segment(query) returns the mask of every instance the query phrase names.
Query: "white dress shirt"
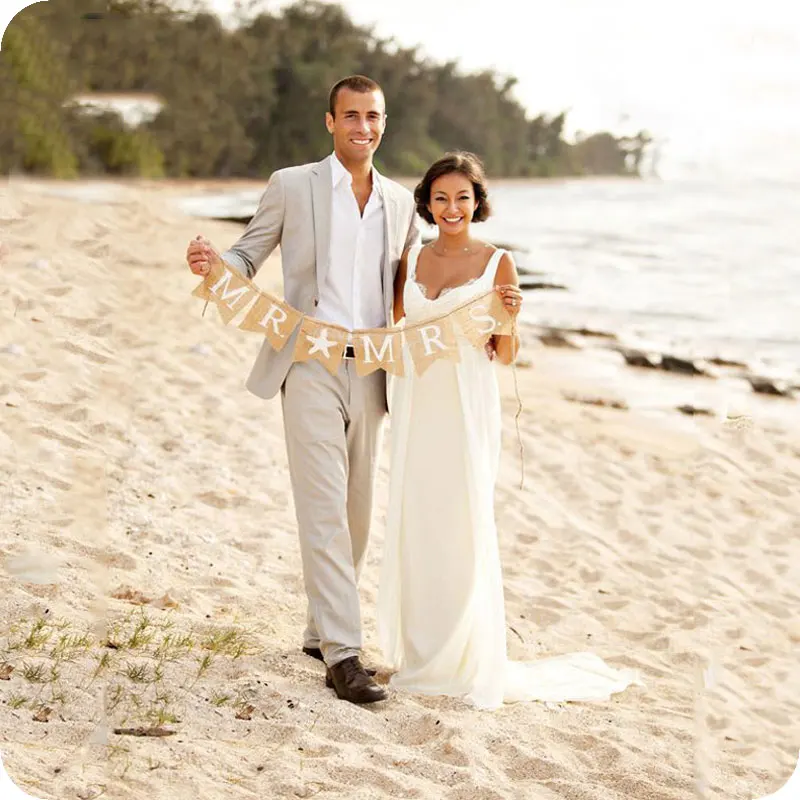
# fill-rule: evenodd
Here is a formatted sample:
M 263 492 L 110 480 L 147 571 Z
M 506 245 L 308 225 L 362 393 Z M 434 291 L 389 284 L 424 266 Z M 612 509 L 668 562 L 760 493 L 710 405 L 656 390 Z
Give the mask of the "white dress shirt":
M 385 327 L 386 317 L 383 295 L 382 269 L 385 244 L 384 210 L 379 181 L 374 170 L 371 193 L 362 215 L 352 188 L 352 177 L 334 153 L 330 157 L 332 181 L 331 226 L 329 264 L 324 283 L 320 288 L 319 301 L 314 317 L 352 330 Z

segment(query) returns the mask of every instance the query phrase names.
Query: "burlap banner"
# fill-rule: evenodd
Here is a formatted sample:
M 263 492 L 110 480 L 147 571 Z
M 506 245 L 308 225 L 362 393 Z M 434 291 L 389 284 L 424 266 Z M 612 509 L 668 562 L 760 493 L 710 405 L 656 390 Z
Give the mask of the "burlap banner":
M 452 314 L 419 326 L 409 326 L 404 329 L 406 343 L 416 370 L 419 375 L 423 374 L 431 364 L 440 359 L 445 359 L 456 362 L 460 360 L 459 348 L 453 321 Z
M 294 330 L 303 318 L 302 314 L 277 298 L 261 293 L 238 327 L 243 330 L 262 333 L 266 337 L 273 348 L 279 351 L 285 346 Z
M 357 374 L 364 376 L 381 369 L 398 376 L 405 375 L 402 345 L 402 334 L 401 330 L 374 329 L 358 331 L 352 335 L 352 343 L 355 350 Z
M 349 331 L 309 317 L 303 316 L 294 351 L 294 360 L 300 362 L 316 360 L 322 363 L 332 374 L 336 374 L 343 358 L 350 335 Z
M 497 292 L 490 291 L 454 309 L 447 314 L 424 323 L 395 328 L 350 331 L 303 314 L 280 299 L 261 290 L 231 267 L 225 265 L 213 270 L 193 292 L 194 296 L 215 304 L 225 325 L 250 306 L 238 327 L 243 330 L 261 333 L 275 350 L 281 350 L 299 326 L 293 353 L 294 361 L 318 360 L 334 375 L 338 370 L 349 344 L 354 348 L 356 370 L 359 375 L 367 375 L 379 368 L 398 376 L 404 375 L 404 342 L 417 373 L 421 375 L 437 360 L 446 359 L 457 363 L 460 359 L 459 338 L 463 338 L 477 348 L 482 348 L 492 335 L 510 335 L 513 331 L 513 322 Z
M 502 299 L 498 293 L 494 291 L 454 312 L 454 317 L 463 335 L 476 347 L 483 347 L 492 335 L 512 335 L 512 318 L 504 308 Z
M 212 270 L 205 278 L 202 284 L 196 288 L 193 295 L 215 303 L 225 324 L 229 323 L 248 303 L 260 293 L 249 281 L 236 271 L 229 268 Z

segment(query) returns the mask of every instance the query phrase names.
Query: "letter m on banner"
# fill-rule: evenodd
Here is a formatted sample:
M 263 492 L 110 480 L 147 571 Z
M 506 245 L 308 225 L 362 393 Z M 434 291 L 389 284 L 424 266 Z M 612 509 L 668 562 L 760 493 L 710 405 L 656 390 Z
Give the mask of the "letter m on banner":
M 402 345 L 402 334 L 398 331 L 391 332 L 384 329 L 362 330 L 353 332 L 352 339 L 356 355 L 356 370 L 358 375 L 363 376 L 370 374 L 378 369 L 383 369 L 389 373 L 398 376 L 404 376 L 404 365 Z
M 203 282 L 193 293 L 196 296 L 215 303 L 225 324 L 229 323 L 233 317 L 255 297 L 257 292 L 246 279 L 230 267 L 225 266 L 220 270 L 215 270 L 206 277 Z

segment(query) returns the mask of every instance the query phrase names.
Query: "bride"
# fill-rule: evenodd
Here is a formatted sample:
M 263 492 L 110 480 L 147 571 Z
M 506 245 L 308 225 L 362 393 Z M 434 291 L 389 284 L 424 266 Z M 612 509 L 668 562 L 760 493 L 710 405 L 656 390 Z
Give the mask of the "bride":
M 437 360 L 419 377 L 408 361 L 404 379 L 397 380 L 392 406 L 392 445 L 389 506 L 378 610 L 378 628 L 384 655 L 394 669 L 393 687 L 424 694 L 459 696 L 481 708 L 496 708 L 504 702 L 535 700 L 550 702 L 605 699 L 636 681 L 633 671 L 613 669 L 589 652 L 523 663 L 507 660 L 503 586 L 494 511 L 494 493 L 501 447 L 500 401 L 492 357 L 508 365 L 517 357 L 518 336 L 493 336 L 486 347 L 490 357 L 466 341 L 460 347 L 460 361 Z M 395 281 L 395 323 L 417 324 L 438 317 L 491 290 L 497 290 L 507 311 L 516 318 L 523 302 L 512 255 L 472 237 L 471 223 L 485 220 L 491 214 L 482 162 L 469 152 L 450 153 L 432 165 L 414 192 L 420 217 L 439 227 L 437 240 L 405 251 Z

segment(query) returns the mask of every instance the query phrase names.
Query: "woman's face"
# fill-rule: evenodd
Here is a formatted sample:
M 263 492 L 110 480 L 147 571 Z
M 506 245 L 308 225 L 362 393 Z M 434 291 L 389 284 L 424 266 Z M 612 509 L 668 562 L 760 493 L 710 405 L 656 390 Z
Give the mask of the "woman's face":
M 442 233 L 450 235 L 466 231 L 472 219 L 477 206 L 473 184 L 467 177 L 458 172 L 453 172 L 439 177 L 432 183 L 428 209 L 433 217 L 434 221 Z

